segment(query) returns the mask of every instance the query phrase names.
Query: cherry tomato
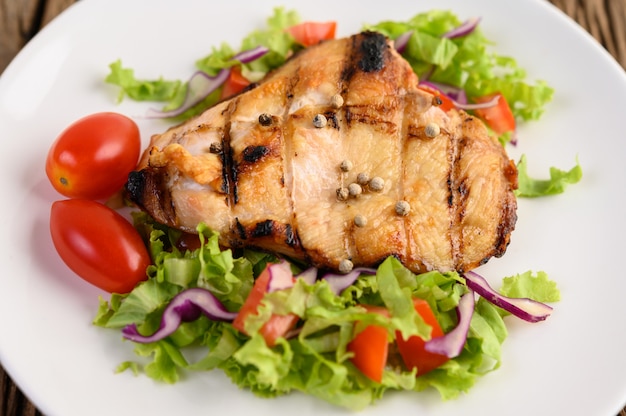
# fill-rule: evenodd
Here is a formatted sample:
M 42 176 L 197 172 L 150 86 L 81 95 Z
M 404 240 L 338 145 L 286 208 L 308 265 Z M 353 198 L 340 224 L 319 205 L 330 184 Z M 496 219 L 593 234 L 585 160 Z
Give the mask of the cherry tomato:
M 306 47 L 316 44 L 323 40 L 335 39 L 336 22 L 332 21 L 328 22 L 304 22 L 288 28 L 287 31 L 295 38 L 296 42 Z
M 146 269 L 151 263 L 150 255 L 139 234 L 131 224 L 119 213 L 96 201 L 83 199 L 72 199 L 53 202 L 51 207 L 50 230 L 55 248 L 66 265 L 79 276 L 88 282 L 106 291 L 113 293 L 128 293 L 141 281 L 146 279 Z
M 60 134 L 50 149 L 46 161 L 46 173 L 53 187 L 60 193 L 69 198 L 106 199 L 122 188 L 127 180 L 128 173 L 136 167 L 141 148 L 140 134 L 136 123 L 124 115 L 110 112 L 103 112 L 90 115 L 80 119 L 73 123 Z
M 219 99 L 224 99 L 232 96 L 242 91 L 246 87 L 250 85 L 250 81 L 242 75 L 240 67 L 233 67 L 230 72 L 229 76 L 224 85 Z
M 501 93 L 497 92 L 486 96 L 480 97 L 475 99 L 476 102 L 481 103 L 491 101 L 495 96 L 499 97 L 497 104 L 494 106 L 482 109 L 475 110 L 476 115 L 480 118 L 483 119 L 496 134 L 500 135 L 507 132 L 514 131 L 516 126 L 515 118 L 507 101 Z

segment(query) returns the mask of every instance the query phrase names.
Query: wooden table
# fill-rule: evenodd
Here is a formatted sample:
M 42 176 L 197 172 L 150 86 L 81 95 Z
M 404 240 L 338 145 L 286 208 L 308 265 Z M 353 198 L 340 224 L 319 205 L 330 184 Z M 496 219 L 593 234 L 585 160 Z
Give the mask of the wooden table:
M 28 41 L 47 23 L 77 0 L 0 0 L 0 74 L 11 60 Z M 626 0 L 549 0 L 555 5 L 575 20 L 602 44 L 621 65 L 626 69 Z M 21 392 L 0 365 L 0 416 L 41 416 L 42 414 Z M 626 416 L 626 408 L 620 412 L 618 416 Z

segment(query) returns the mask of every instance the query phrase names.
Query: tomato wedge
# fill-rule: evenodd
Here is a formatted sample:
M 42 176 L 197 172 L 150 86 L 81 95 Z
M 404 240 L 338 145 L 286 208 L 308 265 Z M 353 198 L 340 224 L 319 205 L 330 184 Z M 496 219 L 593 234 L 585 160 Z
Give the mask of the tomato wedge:
M 396 335 L 396 343 L 400 354 L 407 368 L 411 370 L 417 368 L 418 376 L 425 374 L 440 366 L 450 359 L 446 356 L 430 352 L 425 349 L 425 341 L 421 338 L 417 336 L 411 336 L 408 340 L 404 340 L 399 331 Z M 431 326 L 431 338 L 443 336 L 444 334 L 434 314 L 427 301 L 420 299 L 413 299 L 415 309 L 429 326 Z
M 476 98 L 474 102 L 481 103 L 487 102 L 497 97 L 499 97 L 496 105 L 486 108 L 475 110 L 475 114 L 485 122 L 496 134 L 500 135 L 505 133 L 514 131 L 516 126 L 515 118 L 507 101 L 501 93 L 497 92 L 492 94 Z
M 242 75 L 241 68 L 236 66 L 231 69 L 229 76 L 225 82 L 221 92 L 220 99 L 225 99 L 230 97 L 240 92 L 249 85 L 251 82 Z
M 372 380 L 380 383 L 388 357 L 389 345 L 386 328 L 376 325 L 369 325 L 363 331 L 358 333 L 348 345 L 347 349 L 354 354 L 351 358 L 352 363 L 366 376 Z M 397 348 L 407 368 L 411 370 L 417 367 L 419 376 L 427 373 L 438 367 L 450 359 L 446 356 L 429 352 L 425 348 L 425 341 L 416 335 L 405 341 L 398 330 L 395 335 Z M 427 301 L 415 298 L 413 302 L 415 310 L 431 328 L 431 337 L 437 337 L 445 335 Z M 363 305 L 370 313 L 378 313 L 385 316 L 389 316 L 388 310 L 382 307 Z
M 389 345 L 387 330 L 383 327 L 376 325 L 369 325 L 363 331 L 359 332 L 347 346 L 347 350 L 354 354 L 350 361 L 366 376 L 372 380 L 379 383 L 382 381 L 383 372 L 387 361 Z M 388 311 L 382 307 L 363 305 L 370 313 L 378 313 L 385 316 L 389 315 Z
M 267 291 L 271 275 L 268 266 L 266 267 L 257 278 L 250 293 L 232 324 L 234 328 L 243 333 L 246 333 L 244 326 L 246 319 L 251 315 L 256 315 L 259 307 Z M 293 314 L 283 315 L 273 314 L 260 330 L 261 335 L 264 337 L 266 344 L 270 347 L 275 346 L 278 339 L 285 336 L 289 330 L 293 329 L 298 321 L 298 316 Z
M 382 381 L 383 371 L 387 360 L 389 344 L 387 334 L 387 330 L 383 327 L 375 325 L 368 325 L 362 332 L 358 333 L 355 337 L 349 344 L 347 349 L 355 355 L 350 359 L 356 367 L 366 376 L 372 380 L 379 383 Z
M 335 39 L 336 23 L 335 21 L 330 21 L 328 22 L 304 22 L 288 28 L 287 31 L 289 33 L 295 38 L 296 42 L 306 47 L 316 44 L 323 40 Z
M 427 85 L 423 85 L 418 85 L 418 89 L 429 93 L 437 97 L 442 101 L 439 106 L 445 113 L 451 109 L 455 108 L 455 105 L 452 99 L 451 99 L 440 91 L 430 87 Z

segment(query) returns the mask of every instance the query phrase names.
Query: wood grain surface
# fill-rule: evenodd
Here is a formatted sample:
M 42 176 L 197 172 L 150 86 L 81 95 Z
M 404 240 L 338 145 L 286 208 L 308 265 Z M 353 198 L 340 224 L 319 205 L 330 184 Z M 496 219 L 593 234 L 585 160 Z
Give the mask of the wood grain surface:
M 0 74 L 13 58 L 28 41 L 51 20 L 78 0 L 0 0 Z M 577 22 L 595 38 L 622 66 L 626 69 L 626 0 L 549 0 L 556 6 Z M 13 382 L 4 369 L 0 365 L 0 416 L 42 416 L 35 406 L 30 402 Z M 626 408 L 617 415 L 626 416 Z

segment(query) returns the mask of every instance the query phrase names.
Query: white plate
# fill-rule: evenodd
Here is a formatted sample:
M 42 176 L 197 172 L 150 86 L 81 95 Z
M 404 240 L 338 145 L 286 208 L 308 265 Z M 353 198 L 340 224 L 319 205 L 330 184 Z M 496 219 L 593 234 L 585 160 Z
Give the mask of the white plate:
M 200 0 L 82 0 L 54 21 L 28 44 L 0 78 L 0 131 L 2 135 L 0 229 L 0 359 L 11 376 L 40 409 L 49 416 L 215 414 L 253 412 L 258 415 L 346 414 L 342 411 L 300 394 L 265 401 L 233 386 L 221 372 L 194 374 L 175 386 L 157 384 L 146 377 L 113 373 L 119 362 L 133 358 L 131 343 L 122 342 L 120 334 L 91 326 L 101 292 L 76 278 L 57 257 L 48 234 L 49 204 L 58 198 L 44 175 L 44 162 L 48 147 L 62 129 L 77 118 L 93 112 L 111 110 L 133 115 L 143 114 L 148 105 L 128 101 L 115 105 L 116 89 L 103 83 L 110 62 L 120 58 L 141 77 L 186 78 L 193 70 L 194 62 L 224 40 L 237 48 L 242 37 L 252 29 L 263 26 L 273 4 L 254 0 L 211 3 Z M 569 169 L 578 155 L 584 170 L 584 180 L 560 196 L 520 202 L 518 224 L 506 257 L 492 261 L 481 271 L 495 283 L 503 276 L 529 270 L 544 270 L 561 285 L 562 299 L 551 318 L 541 324 L 528 324 L 511 319 L 501 368 L 479 380 L 470 393 L 454 401 L 442 402 L 436 393 L 392 394 L 362 414 L 424 413 L 432 415 L 550 415 L 569 414 L 614 416 L 626 402 L 626 307 L 626 281 L 620 268 L 623 255 L 622 237 L 626 234 L 623 182 L 626 177 L 624 122 L 626 103 L 626 77 L 623 71 L 593 39 L 547 2 L 530 0 L 513 2 L 432 0 L 418 2 L 321 0 L 292 4 L 306 20 L 338 20 L 341 36 L 356 32 L 363 23 L 374 23 L 384 19 L 403 19 L 430 8 L 451 9 L 461 17 L 483 16 L 482 28 L 500 52 L 515 56 L 532 79 L 543 78 L 556 89 L 555 99 L 541 121 L 521 127 L 519 147 L 510 152 L 515 159 L 526 152 L 532 175 L 546 175 L 551 165 Z M 144 139 L 168 126 L 163 121 L 138 120 Z

